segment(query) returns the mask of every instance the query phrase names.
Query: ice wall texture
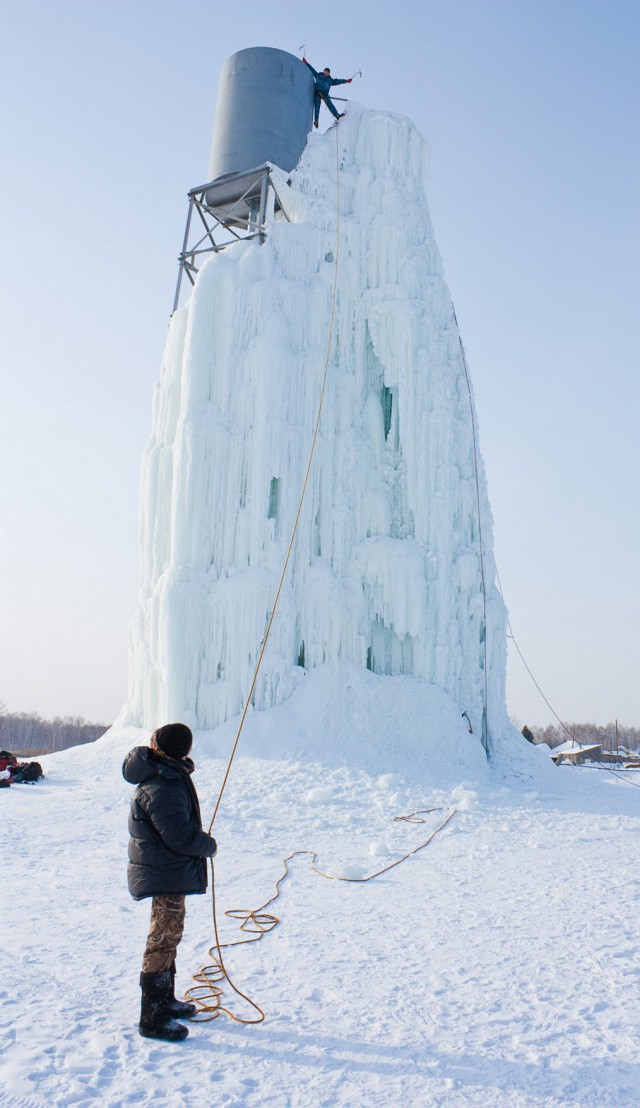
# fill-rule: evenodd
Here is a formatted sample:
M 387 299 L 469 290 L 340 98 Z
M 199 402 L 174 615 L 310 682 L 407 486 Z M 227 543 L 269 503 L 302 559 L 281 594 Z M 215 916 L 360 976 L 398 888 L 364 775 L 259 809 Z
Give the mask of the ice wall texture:
M 346 658 L 378 674 L 413 675 L 444 689 L 480 732 L 485 690 L 485 633 L 490 723 L 505 720 L 505 611 L 494 585 L 491 518 L 482 463 L 479 458 L 480 511 L 487 599 L 485 627 L 471 399 L 452 305 L 430 221 L 424 185 L 427 145 L 407 118 L 352 107 L 337 130 L 311 135 L 298 169 L 280 185 L 290 222 L 277 219 L 264 244 L 242 243 L 209 258 L 188 303 L 172 319 L 142 476 L 141 593 L 131 630 L 129 720 L 147 728 L 174 719 L 210 729 L 242 709 L 272 606 L 302 487 L 325 365 L 336 260 L 337 176 L 339 172 L 339 247 L 336 310 L 327 389 L 315 459 L 290 566 L 256 690 L 255 707 L 267 708 L 289 696 L 311 668 Z

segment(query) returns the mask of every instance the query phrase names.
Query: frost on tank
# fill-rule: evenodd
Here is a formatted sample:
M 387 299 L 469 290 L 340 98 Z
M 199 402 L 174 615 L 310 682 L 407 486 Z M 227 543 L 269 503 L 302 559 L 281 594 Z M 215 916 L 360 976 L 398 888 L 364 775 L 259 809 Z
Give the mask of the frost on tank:
M 154 409 L 153 432 L 142 464 L 141 591 L 131 630 L 129 720 L 147 728 L 174 718 L 208 730 L 242 709 L 263 638 L 296 514 L 320 395 L 330 326 L 334 269 L 338 251 L 338 287 L 328 383 L 317 448 L 294 551 L 255 694 L 256 708 L 270 707 L 289 696 L 309 669 L 345 658 L 379 674 L 414 675 L 440 687 L 471 717 L 479 734 L 484 700 L 485 633 L 487 637 L 489 718 L 504 720 L 505 612 L 494 582 L 491 518 L 481 460 L 478 473 L 487 603 L 485 629 L 472 410 L 459 337 L 423 190 L 427 146 L 408 119 L 353 106 L 337 131 L 311 136 L 299 166 L 282 188 L 291 223 L 277 218 L 264 243 L 242 242 L 210 258 L 201 271 L 190 300 L 172 319 Z M 339 155 L 339 244 L 337 240 L 336 141 Z

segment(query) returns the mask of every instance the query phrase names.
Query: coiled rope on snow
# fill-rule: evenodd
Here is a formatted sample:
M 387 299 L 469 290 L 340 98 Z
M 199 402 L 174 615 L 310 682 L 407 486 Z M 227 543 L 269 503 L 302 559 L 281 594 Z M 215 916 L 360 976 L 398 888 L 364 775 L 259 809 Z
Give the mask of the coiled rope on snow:
M 446 817 L 431 833 L 428 838 L 400 857 L 382 868 L 364 877 L 352 877 L 329 874 L 318 867 L 319 854 L 315 851 L 300 849 L 293 851 L 283 859 L 283 871 L 275 883 L 275 893 L 257 909 L 228 909 L 224 915 L 239 922 L 241 930 L 246 937 L 221 943 L 219 938 L 215 908 L 215 890 L 212 884 L 214 911 L 215 944 L 210 947 L 209 952 L 212 962 L 201 969 L 193 978 L 196 984 L 187 990 L 185 996 L 199 1008 L 192 1022 L 208 1022 L 214 1020 L 224 1013 L 236 1022 L 246 1024 L 262 1023 L 266 1015 L 259 1006 L 233 984 L 224 965 L 221 950 L 259 942 L 265 935 L 276 928 L 280 922 L 279 917 L 267 911 L 280 896 L 282 884 L 290 873 L 289 862 L 298 857 L 309 857 L 312 870 L 321 877 L 329 880 L 355 884 L 367 883 L 385 874 L 428 846 L 433 840 L 451 821 L 458 812 L 453 808 Z M 223 983 L 225 979 L 238 996 L 247 1001 L 258 1014 L 258 1018 L 240 1018 L 221 1002 L 224 992 Z M 406 822 L 412 824 L 423 824 L 427 821 L 421 817 L 425 814 L 441 810 L 436 807 L 417 811 L 408 815 L 394 817 L 394 822 Z

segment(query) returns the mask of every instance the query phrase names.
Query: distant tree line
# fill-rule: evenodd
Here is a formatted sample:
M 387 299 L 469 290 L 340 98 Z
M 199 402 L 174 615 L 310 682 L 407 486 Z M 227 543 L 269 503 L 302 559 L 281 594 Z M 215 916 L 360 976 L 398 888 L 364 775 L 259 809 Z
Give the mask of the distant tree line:
M 573 738 L 582 746 L 597 744 L 606 750 L 615 751 L 616 747 L 616 722 L 602 726 L 588 723 L 566 723 L 566 730 L 559 723 L 543 727 L 523 725 L 522 733 L 529 741 L 537 744 L 544 743 L 553 748 Z M 640 750 L 640 729 L 623 725 L 617 724 L 617 745 L 633 752 Z
M 37 755 L 65 749 L 78 745 L 93 742 L 106 732 L 109 725 L 90 723 L 78 716 L 57 717 L 52 720 L 44 720 L 36 713 L 8 713 L 2 704 L 0 706 L 0 749 L 7 750 L 17 755 Z

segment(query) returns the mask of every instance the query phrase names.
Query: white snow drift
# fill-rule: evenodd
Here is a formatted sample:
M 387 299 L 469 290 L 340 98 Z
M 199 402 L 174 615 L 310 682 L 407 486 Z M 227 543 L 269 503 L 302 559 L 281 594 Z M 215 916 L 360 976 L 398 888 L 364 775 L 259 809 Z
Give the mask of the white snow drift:
M 163 1043 L 139 1037 L 139 973 L 149 918 L 149 902 L 133 903 L 126 888 L 127 816 L 132 789 L 121 777 L 121 758 L 148 733 L 110 733 L 95 744 L 43 758 L 44 781 L 2 790 L 3 898 L 0 939 L 4 956 L 0 994 L 0 1102 L 4 1108 L 98 1108 L 223 1106 L 239 1108 L 636 1108 L 640 1100 L 637 928 L 640 791 L 606 770 L 559 767 L 518 736 L 489 764 L 444 693 L 415 678 L 377 676 L 350 662 L 315 669 L 284 704 L 250 716 L 215 825 L 217 904 L 223 943 L 243 936 L 224 910 L 257 908 L 272 896 L 285 856 L 296 849 L 317 851 L 320 870 L 336 876 L 368 876 L 421 844 L 453 807 L 458 813 L 428 847 L 374 881 L 359 885 L 326 880 L 313 871 L 308 855 L 296 858 L 274 909 L 282 924 L 259 943 L 230 949 L 224 957 L 231 977 L 267 1013 L 264 1024 L 246 1028 L 226 1018 L 191 1027 L 185 1043 Z M 196 738 L 193 757 L 205 824 L 218 796 L 237 719 Z M 180 991 L 206 962 L 213 935 L 210 897 L 188 897 L 187 928 L 177 956 Z M 256 1015 L 225 986 L 224 1002 L 239 1017 Z M 397 822 L 394 817 L 434 807 L 424 826 Z

